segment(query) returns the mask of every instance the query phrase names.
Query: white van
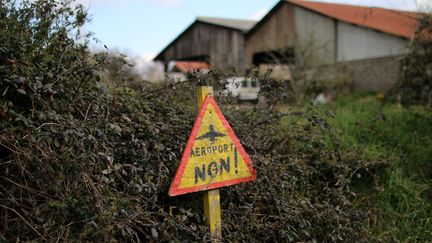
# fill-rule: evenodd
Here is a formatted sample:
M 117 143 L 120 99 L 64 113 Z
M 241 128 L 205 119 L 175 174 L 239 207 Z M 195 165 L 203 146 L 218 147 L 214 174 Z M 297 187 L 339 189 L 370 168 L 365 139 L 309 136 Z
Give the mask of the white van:
M 223 91 L 224 94 L 228 94 L 233 96 L 234 97 L 238 98 L 239 101 L 257 101 L 258 97 L 258 94 L 260 90 L 260 86 L 258 78 L 252 77 L 253 78 L 247 77 L 249 78 L 243 77 L 232 77 L 227 79 L 226 90 Z

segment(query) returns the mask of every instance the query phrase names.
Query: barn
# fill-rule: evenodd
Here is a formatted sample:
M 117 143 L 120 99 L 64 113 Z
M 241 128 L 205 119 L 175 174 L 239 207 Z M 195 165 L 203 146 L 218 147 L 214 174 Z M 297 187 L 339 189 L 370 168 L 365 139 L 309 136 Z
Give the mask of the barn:
M 161 61 L 167 66 L 170 61 L 198 61 L 207 63 L 213 68 L 217 68 L 224 71 L 231 71 L 234 69 L 241 72 L 244 68 L 246 64 L 245 44 L 245 40 L 244 36 L 246 32 L 250 30 L 256 22 L 248 20 L 230 19 L 222 18 L 198 17 L 193 23 L 176 38 L 153 59 L 156 61 Z
M 248 65 L 262 66 L 275 65 L 288 65 L 306 58 L 320 68 L 316 79 L 331 79 L 343 72 L 351 78 L 353 91 L 380 91 L 388 89 L 393 85 L 397 78 L 400 56 L 406 53 L 408 44 L 417 26 L 419 14 L 417 13 L 370 7 L 296 0 L 282 0 L 246 34 L 246 60 Z M 310 53 L 312 49 L 314 54 L 312 59 Z M 288 72 L 285 76 L 289 77 Z
M 315 69 L 311 78 L 317 81 L 324 81 L 340 79 L 349 80 L 353 91 L 385 91 L 392 87 L 398 78 L 400 58 L 407 53 L 407 47 L 417 27 L 420 13 L 379 8 L 299 0 L 281 0 L 258 22 L 247 20 L 199 17 L 184 31 L 156 56 L 155 60 L 163 62 L 166 66 L 171 61 L 196 61 L 208 63 L 211 68 L 216 68 L 226 72 L 235 69 L 240 76 L 244 74 L 248 67 L 257 67 L 263 74 L 271 67 L 273 78 L 288 80 L 293 79 L 293 66 L 299 63 L 305 63 L 306 68 Z

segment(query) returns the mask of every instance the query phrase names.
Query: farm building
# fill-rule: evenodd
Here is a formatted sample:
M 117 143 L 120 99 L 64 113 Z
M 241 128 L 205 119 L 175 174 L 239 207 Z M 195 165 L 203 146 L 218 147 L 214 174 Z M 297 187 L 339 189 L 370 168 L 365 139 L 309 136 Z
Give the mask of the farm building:
M 206 62 L 212 67 L 227 71 L 232 69 L 243 70 L 246 64 L 245 45 L 244 34 L 257 22 L 248 20 L 202 17 L 198 17 L 192 24 L 156 56 L 154 60 L 163 62 L 167 66 L 170 61 L 195 61 Z
M 391 88 L 398 77 L 400 57 L 407 52 L 407 47 L 416 29 L 420 15 L 418 13 L 380 8 L 297 0 L 281 0 L 258 22 L 243 20 L 200 17 L 156 56 L 155 60 L 162 61 L 166 66 L 171 60 L 182 61 L 197 61 L 209 63 L 210 67 L 228 71 L 235 69 L 240 76 L 250 67 L 258 67 L 262 73 L 271 67 L 273 78 L 289 80 L 293 78 L 293 66 L 301 62 L 306 63 L 307 69 L 314 69 L 307 74 L 317 81 L 325 81 L 337 79 L 341 77 L 350 81 L 352 90 L 357 91 L 383 91 Z
M 331 79 L 343 72 L 351 78 L 353 90 L 358 91 L 370 90 L 377 91 L 387 90 L 397 79 L 399 57 L 407 52 L 408 43 L 416 28 L 419 14 L 417 13 L 369 7 L 295 0 L 282 0 L 246 34 L 246 53 L 247 64 L 257 66 L 280 65 L 288 64 L 299 60 L 313 62 L 315 66 L 320 66 L 315 78 L 320 79 Z M 289 73 L 283 75 L 290 77 Z

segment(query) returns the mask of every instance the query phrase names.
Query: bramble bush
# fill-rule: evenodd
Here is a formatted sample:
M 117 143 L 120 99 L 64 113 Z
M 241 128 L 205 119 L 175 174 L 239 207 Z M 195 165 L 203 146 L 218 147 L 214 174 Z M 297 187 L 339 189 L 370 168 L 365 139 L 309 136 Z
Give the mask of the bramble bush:
M 0 139 L 0 241 L 170 241 L 209 241 L 202 213 L 202 198 L 200 193 L 169 198 L 167 192 L 194 120 L 196 81 L 160 86 L 145 84 L 133 92 L 107 87 L 99 76 L 107 61 L 105 54 L 94 55 L 89 52 L 86 37 L 79 37 L 79 28 L 87 21 L 86 13 L 80 5 L 73 5 L 69 2 L 44 0 L 15 2 L 7 0 L 0 3 L 0 103 L 1 134 Z M 374 239 L 366 222 L 366 211 L 351 205 L 356 195 L 350 188 L 353 175 L 359 173 L 372 174 L 386 164 L 380 161 L 364 161 L 356 151 L 343 152 L 331 127 L 313 108 L 302 112 L 281 113 L 275 106 L 276 100 L 270 98 L 281 88 L 268 80 L 262 80 L 264 96 L 269 96 L 267 105 L 258 109 L 234 105 L 224 97 L 216 97 L 235 132 L 251 157 L 258 174 L 255 182 L 233 186 L 221 190 L 224 240 L 229 241 L 259 242 L 316 241 L 370 241 Z M 373 176 L 364 176 L 365 180 L 356 183 L 374 183 Z M 281 124 L 281 117 L 288 117 L 289 123 Z M 328 138 L 332 138 L 332 146 L 328 145 Z

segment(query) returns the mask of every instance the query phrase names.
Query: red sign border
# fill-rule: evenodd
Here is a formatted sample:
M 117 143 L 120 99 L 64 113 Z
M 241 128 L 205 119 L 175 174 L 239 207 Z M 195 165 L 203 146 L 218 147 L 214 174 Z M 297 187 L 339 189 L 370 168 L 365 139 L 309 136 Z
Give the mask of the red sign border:
M 219 107 L 216 102 L 212 96 L 207 96 L 201 107 L 188 140 L 179 165 L 177 169 L 176 173 L 169 190 L 169 196 L 175 196 L 199 191 L 203 191 L 232 185 L 255 180 L 256 178 L 256 172 L 252 166 L 251 160 L 238 139 L 235 135 L 231 127 L 222 113 Z M 228 134 L 231 138 L 235 145 L 240 155 L 244 160 L 251 174 L 251 176 L 229 180 L 220 182 L 212 183 L 205 185 L 195 186 L 181 189 L 179 188 L 180 182 L 186 167 L 190 154 L 192 147 L 200 129 L 200 126 L 206 110 L 209 104 L 213 106 L 219 119 L 220 119 Z

